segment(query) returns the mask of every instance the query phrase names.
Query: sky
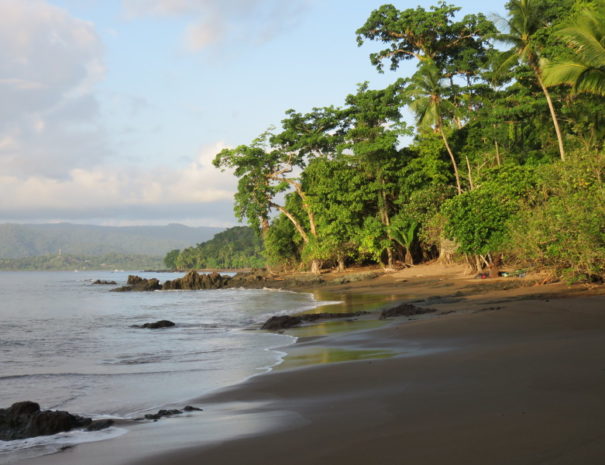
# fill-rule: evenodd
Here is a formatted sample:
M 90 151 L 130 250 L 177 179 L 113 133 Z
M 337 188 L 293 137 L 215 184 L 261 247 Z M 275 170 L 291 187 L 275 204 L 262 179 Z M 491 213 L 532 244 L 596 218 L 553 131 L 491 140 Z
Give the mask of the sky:
M 415 70 L 412 62 L 393 72 L 378 73 L 367 57 L 379 44 L 356 45 L 355 31 L 382 2 L 371 0 L 0 0 L 0 222 L 35 223 L 64 221 L 83 224 L 130 225 L 179 223 L 194 226 L 231 226 L 237 224 L 232 209 L 237 180 L 231 173 L 216 170 L 210 162 L 221 149 L 247 143 L 271 126 L 278 125 L 288 108 L 303 112 L 319 106 L 342 105 L 347 94 L 354 93 L 358 83 L 369 81 L 371 88 L 382 88 Z M 461 13 L 505 14 L 503 5 L 475 0 L 451 1 L 462 8 Z M 398 8 L 431 7 L 436 1 L 391 1 Z

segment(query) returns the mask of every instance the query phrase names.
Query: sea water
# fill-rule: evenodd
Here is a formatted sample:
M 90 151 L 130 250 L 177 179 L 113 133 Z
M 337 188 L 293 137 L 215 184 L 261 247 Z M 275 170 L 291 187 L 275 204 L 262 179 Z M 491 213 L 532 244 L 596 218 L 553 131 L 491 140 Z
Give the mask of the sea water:
M 110 292 L 111 288 L 126 284 L 128 272 L 97 272 L 0 272 L 0 407 L 7 407 L 16 402 L 26 400 L 38 402 L 43 409 L 57 409 L 95 418 L 113 417 L 136 418 L 165 406 L 184 406 L 188 400 L 268 370 L 279 362 L 284 353 L 278 349 L 293 342 L 293 337 L 259 331 L 258 326 L 272 315 L 308 310 L 317 305 L 311 295 L 284 291 L 235 289 L 190 291 Z M 16 449 L 55 445 L 72 444 L 123 433 L 115 428 L 101 433 L 76 433 L 38 440 L 0 441 L 0 464 L 3 452 L 13 453 Z M 138 328 L 134 326 L 167 318 L 176 323 L 175 327 L 154 330 Z M 143 277 L 158 277 L 161 281 L 182 276 L 168 273 L 136 273 Z M 117 286 L 93 285 L 96 279 L 116 281 Z

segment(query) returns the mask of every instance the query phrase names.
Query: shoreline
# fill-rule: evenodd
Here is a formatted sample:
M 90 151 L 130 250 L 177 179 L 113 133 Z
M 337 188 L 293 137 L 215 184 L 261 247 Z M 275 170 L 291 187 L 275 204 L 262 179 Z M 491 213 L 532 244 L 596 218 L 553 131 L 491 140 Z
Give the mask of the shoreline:
M 605 386 L 605 310 L 602 288 L 587 290 L 557 285 L 498 289 L 494 280 L 477 293 L 468 287 L 478 284 L 466 277 L 444 278 L 426 268 L 409 269 L 364 282 L 295 290 L 334 295 L 375 295 L 388 301 L 408 300 L 454 313 L 426 319 L 396 319 L 379 328 L 355 328 L 353 323 L 344 323 L 334 331 L 309 331 L 283 350 L 291 357 L 325 348 L 392 351 L 386 357 L 363 357 L 349 363 L 308 363 L 300 367 L 276 369 L 195 400 L 206 410 L 221 409 L 240 423 L 252 419 L 255 426 L 248 431 L 206 441 L 200 436 L 197 444 L 175 439 L 184 429 L 205 431 L 214 420 L 220 425 L 221 419 L 202 414 L 189 423 L 154 425 L 150 428 L 172 436 L 165 453 L 158 450 L 135 450 L 150 433 L 148 428 L 116 446 L 115 441 L 87 444 L 65 452 L 24 462 L 34 464 L 92 464 L 90 457 L 105 453 L 104 463 L 160 464 L 177 463 L 241 463 L 241 456 L 247 457 L 246 463 L 265 463 L 269 454 L 275 463 L 401 463 L 404 457 L 417 465 L 437 463 L 542 463 L 529 461 L 529 457 L 543 455 L 561 441 L 570 446 L 547 463 L 601 463 L 605 449 L 587 439 L 601 435 L 599 426 L 605 418 L 604 402 L 595 401 Z M 577 372 L 575 389 L 588 393 L 579 399 L 565 390 L 559 392 L 555 381 L 550 389 L 558 392 L 556 405 L 568 403 L 575 408 L 567 409 L 542 402 L 529 384 L 510 385 L 510 377 L 532 378 L 519 354 L 540 355 L 553 380 L 569 385 L 564 367 Z M 483 378 L 486 390 L 490 385 L 501 405 L 492 401 L 477 381 L 484 371 L 493 371 L 492 362 L 509 371 Z M 584 436 L 584 459 L 568 451 Z M 594 364 L 601 366 L 588 387 L 585 370 Z M 509 442 L 509 447 L 522 447 L 516 455 L 500 451 L 501 444 Z M 566 428 L 555 420 L 564 413 L 570 426 Z M 566 357 L 569 363 L 558 369 L 552 362 Z M 521 439 L 530 433 L 538 438 L 533 445 Z M 556 423 L 558 429 L 552 433 L 538 432 Z M 517 401 L 528 398 L 516 415 L 507 415 L 521 405 Z M 482 448 L 473 447 L 472 437 L 481 438 Z M 512 359 L 506 342 L 518 347 Z M 428 443 L 426 435 L 441 446 L 436 449 Z M 465 456 L 456 444 L 471 448 Z M 297 331 L 326 326 L 321 324 L 292 330 Z M 536 420 L 529 424 L 519 422 L 519 418 Z M 461 374 L 452 369 L 451 363 L 462 368 Z M 486 419 L 484 412 L 496 409 L 490 418 Z M 576 346 L 563 343 L 569 337 Z M 465 411 L 458 411 L 457 405 L 465 405 Z M 404 437 L 410 441 L 398 447 Z M 424 276 L 410 276 L 428 271 Z

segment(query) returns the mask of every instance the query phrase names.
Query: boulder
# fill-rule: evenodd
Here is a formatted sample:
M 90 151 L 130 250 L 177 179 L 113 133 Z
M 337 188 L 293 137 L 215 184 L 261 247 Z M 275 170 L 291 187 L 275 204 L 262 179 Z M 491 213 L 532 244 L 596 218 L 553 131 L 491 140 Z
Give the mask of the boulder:
M 261 329 L 273 331 L 277 331 L 294 327 L 306 322 L 314 322 L 320 320 L 334 319 L 353 318 L 370 313 L 363 311 L 357 312 L 329 313 L 328 312 L 322 313 L 301 314 L 292 316 L 288 315 L 274 316 L 270 318 L 262 325 Z
M 152 420 L 156 421 L 163 417 L 171 416 L 180 414 L 184 413 L 180 410 L 176 409 L 167 410 L 161 409 L 163 410 L 159 410 L 156 414 L 147 414 L 143 417 L 146 419 Z
M 158 279 L 154 278 L 147 279 L 134 275 L 128 275 L 127 285 L 111 290 L 117 292 L 142 291 L 153 291 L 163 289 Z
M 150 323 L 146 323 L 142 325 L 135 325 L 134 327 L 150 329 L 157 329 L 171 327 L 175 326 L 175 323 L 171 321 L 167 320 L 161 320 L 154 322 Z
M 171 281 L 167 281 L 163 284 L 162 289 L 167 290 L 190 290 L 213 289 L 221 289 L 226 287 L 231 279 L 229 276 L 223 276 L 216 272 L 213 272 L 209 274 L 200 274 L 196 271 L 192 270 L 183 277 Z
M 97 430 L 109 427 L 114 422 L 110 420 L 101 420 L 95 423 L 89 418 L 71 414 L 65 411 L 52 411 L 50 410 L 42 411 L 37 403 L 29 401 L 14 403 L 11 407 L 4 409 L 0 409 L 0 440 L 13 440 L 39 436 L 51 435 L 72 430 L 72 429 L 89 428 L 92 430 Z
M 117 283 L 116 281 L 104 280 L 97 280 L 92 283 L 94 285 L 116 285 Z

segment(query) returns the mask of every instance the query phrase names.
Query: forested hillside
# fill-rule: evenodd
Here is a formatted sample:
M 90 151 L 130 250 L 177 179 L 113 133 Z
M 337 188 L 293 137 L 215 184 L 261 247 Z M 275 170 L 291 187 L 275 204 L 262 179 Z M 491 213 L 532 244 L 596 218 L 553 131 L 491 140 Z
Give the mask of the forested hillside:
M 187 270 L 192 269 L 235 269 L 261 267 L 265 264 L 262 241 L 259 236 L 251 227 L 233 227 L 215 235 L 211 240 L 201 243 L 194 247 L 189 247 L 182 250 L 174 250 L 168 253 L 164 260 L 166 266 L 171 269 Z
M 224 228 L 199 227 L 195 228 L 176 224 L 161 226 L 111 227 L 61 223 L 57 224 L 0 224 L 0 258 L 20 258 L 37 256 L 54 255 L 100 256 L 108 254 L 145 255 L 152 257 L 162 257 L 171 249 L 185 247 L 193 243 L 209 239 Z
M 399 9 L 387 4 L 372 12 L 356 32 L 358 44 L 371 50 L 368 65 L 393 76 L 393 84 L 383 89 L 372 89 L 362 82 L 355 93 L 306 113 L 288 109 L 279 128 L 268 130 L 249 143 L 220 151 L 213 162 L 219 168 L 233 168 L 240 184 L 235 199 L 235 214 L 262 234 L 267 259 L 270 265 L 305 266 L 316 272 L 326 267 L 372 262 L 388 267 L 436 258 L 466 260 L 474 269 L 511 264 L 548 268 L 569 279 L 600 280 L 605 276 L 605 157 L 603 153 L 605 102 L 605 4 L 600 0 L 510 0 L 505 18 L 489 18 L 481 14 L 466 15 L 457 7 L 440 2 L 431 8 Z M 415 72 L 405 75 L 399 70 L 403 62 L 415 62 Z M 414 114 L 415 123 L 408 126 L 401 115 L 404 110 Z M 402 146 L 403 136 L 413 136 L 410 145 Z

